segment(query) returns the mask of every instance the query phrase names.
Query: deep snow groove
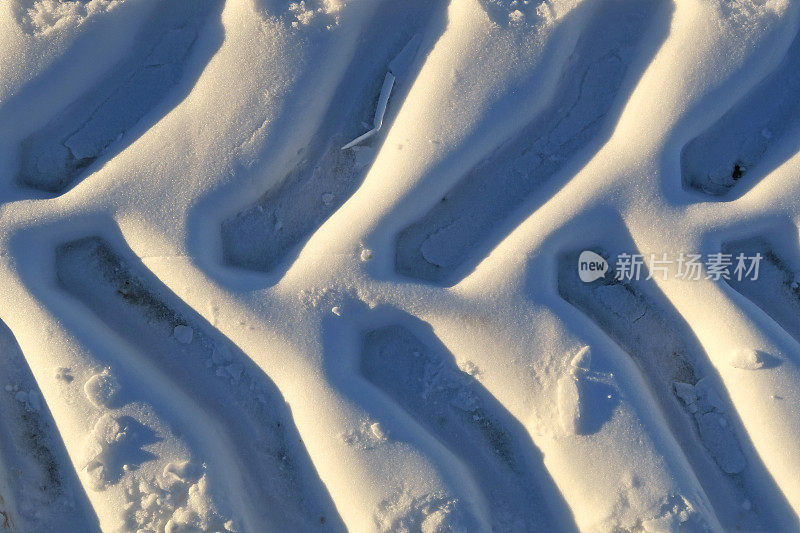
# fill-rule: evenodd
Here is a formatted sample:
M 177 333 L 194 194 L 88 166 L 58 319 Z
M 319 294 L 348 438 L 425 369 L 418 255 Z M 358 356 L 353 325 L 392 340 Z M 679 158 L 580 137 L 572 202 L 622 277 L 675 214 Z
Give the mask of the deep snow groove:
M 22 142 L 18 181 L 23 185 L 52 193 L 61 193 L 77 179 L 97 160 L 107 153 L 116 153 L 134 140 L 128 137 L 129 130 L 158 106 L 181 80 L 185 63 L 201 28 L 221 2 L 217 0 L 175 0 L 161 3 L 145 25 L 137 40 L 139 44 L 133 48 L 132 56 L 117 65 L 109 76 L 70 105 L 49 123 Z
M 35 380 L 13 335 L 6 325 L 0 322 L 0 375 L 3 381 L 0 392 L 0 475 L 0 530 L 6 521 L 11 525 L 10 529 L 23 531 L 98 531 L 98 525 L 82 486 L 71 464 L 58 431 Z
M 734 199 L 733 189 L 742 192 L 770 173 L 773 169 L 796 152 L 798 147 L 793 134 L 797 132 L 800 125 L 800 102 L 797 97 L 800 87 L 800 33 L 798 33 L 780 65 L 720 118 L 697 137 L 688 142 L 681 152 L 681 169 L 684 188 L 694 189 L 725 200 Z
M 759 267 L 758 280 L 746 279 L 738 281 L 735 276 L 726 281 L 733 288 L 758 306 L 787 332 L 800 342 L 800 275 L 800 271 L 787 260 L 786 255 L 798 252 L 797 248 L 789 251 L 778 251 L 767 237 L 755 237 L 746 239 L 733 241 L 723 244 L 722 252 L 735 258 L 740 252 L 749 258 L 760 252 L 762 258 Z M 765 354 L 760 354 L 762 358 L 770 357 Z M 765 361 L 765 365 L 770 363 Z
M 315 472 L 280 393 L 268 377 L 229 341 L 173 295 L 141 265 L 119 255 L 104 241 L 95 236 L 60 245 L 56 252 L 57 279 L 67 291 L 80 300 L 121 336 L 138 349 L 144 361 L 152 365 L 199 404 L 237 446 L 242 473 L 257 513 L 261 513 L 265 524 L 306 530 L 324 525 L 333 529 L 341 528 L 341 522 L 325 489 Z
M 770 527 L 771 521 L 768 511 L 742 510 L 741 501 L 755 501 L 764 489 L 751 481 L 754 466 L 748 464 L 735 430 L 738 419 L 714 373 L 706 370 L 706 364 L 700 360 L 703 353 L 687 325 L 663 302 L 659 303 L 653 296 L 637 287 L 640 282 L 618 281 L 612 268 L 606 276 L 590 283 L 581 282 L 577 274 L 578 251 L 561 254 L 558 263 L 558 293 L 568 302 L 584 313 L 633 358 L 657 399 L 674 435 L 683 449 L 724 527 L 742 523 L 759 530 Z M 712 458 L 717 468 L 709 468 L 708 457 Z M 593 250 L 607 258 L 608 254 L 601 250 Z
M 366 378 L 388 394 L 467 465 L 472 471 L 489 502 L 494 531 L 517 531 L 552 530 L 556 523 L 542 491 L 547 491 L 549 497 L 557 496 L 558 492 L 541 463 L 542 458 L 522 426 L 484 388 L 474 377 L 458 368 L 452 357 L 443 346 L 428 347 L 404 326 L 388 326 L 366 332 L 363 336 L 361 370 Z
M 380 13 L 368 27 L 335 94 L 320 128 L 300 155 L 300 161 L 292 171 L 253 205 L 224 221 L 221 228 L 224 259 L 226 263 L 243 268 L 262 271 L 271 271 L 316 230 L 359 186 L 375 155 L 380 135 L 373 136 L 368 143 L 342 151 L 341 146 L 363 133 L 373 121 L 376 105 L 387 70 L 394 58 L 403 64 L 394 69 L 396 84 L 389 101 L 390 111 L 410 85 L 413 74 L 410 67 L 419 42 L 418 35 L 443 7 L 435 2 L 402 3 L 398 2 L 384 2 Z
M 595 145 L 619 92 L 636 49 L 660 1 L 650 0 L 634 3 L 615 0 L 604 4 L 579 39 L 560 79 L 554 101 L 531 123 L 463 177 L 423 218 L 401 231 L 397 240 L 396 271 L 401 274 L 431 282 L 449 285 L 458 281 L 464 264 L 479 259 L 476 255 L 485 255 L 484 249 L 500 238 L 496 233 L 515 209 L 585 149 Z

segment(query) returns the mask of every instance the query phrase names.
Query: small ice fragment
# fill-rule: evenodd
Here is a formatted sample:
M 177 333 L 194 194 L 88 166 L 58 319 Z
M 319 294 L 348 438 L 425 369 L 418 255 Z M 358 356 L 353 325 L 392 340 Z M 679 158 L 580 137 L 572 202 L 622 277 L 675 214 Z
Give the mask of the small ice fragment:
M 385 440 L 386 436 L 384 431 L 379 422 L 375 422 L 369 427 L 374 437 L 379 440 Z
M 192 342 L 193 336 L 193 329 L 186 325 L 178 325 L 174 327 L 173 333 L 174 337 L 182 344 L 188 344 Z
M 373 126 L 376 132 L 381 129 L 388 101 L 396 78 L 389 72 L 386 73 L 379 97 L 375 114 L 373 118 Z
M 360 256 L 361 260 L 366 262 L 367 261 L 371 259 L 373 255 L 372 251 L 369 249 L 363 249 L 361 252 Z
M 338 306 L 334 306 L 331 310 L 331 312 L 337 316 L 341 316 L 342 312 L 341 308 Z
M 334 198 L 335 198 L 333 194 L 329 193 L 324 193 L 322 196 L 322 200 L 325 205 L 328 206 L 333 202 Z
M 109 407 L 119 392 L 120 387 L 118 381 L 106 370 L 101 373 L 94 375 L 88 379 L 84 386 L 84 392 L 88 399 L 97 407 Z
M 764 367 L 765 363 L 764 358 L 760 352 L 750 349 L 738 349 L 731 352 L 729 356 L 729 363 L 732 367 L 745 370 L 756 370 Z
M 341 150 L 345 150 L 353 147 L 366 140 L 376 134 L 378 130 L 375 127 L 350 142 L 341 148 Z
M 387 72 L 382 87 L 373 121 L 373 128 L 367 132 L 343 146 L 340 150 L 345 150 L 357 145 L 376 134 L 381 128 L 388 101 L 395 79 L 391 72 Z
M 688 406 L 696 402 L 697 398 L 695 388 L 691 384 L 680 382 L 673 382 L 674 389 L 677 396 Z
M 576 355 L 572 359 L 570 363 L 572 367 L 577 368 L 589 369 L 591 362 L 591 348 L 587 345 L 580 349 Z
M 28 393 L 24 391 L 20 391 L 16 393 L 15 397 L 18 402 L 22 403 L 26 403 L 28 399 Z

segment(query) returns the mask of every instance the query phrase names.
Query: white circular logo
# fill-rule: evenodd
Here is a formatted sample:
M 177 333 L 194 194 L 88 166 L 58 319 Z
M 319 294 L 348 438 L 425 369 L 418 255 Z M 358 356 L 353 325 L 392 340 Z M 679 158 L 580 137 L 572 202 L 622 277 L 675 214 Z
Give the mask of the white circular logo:
M 608 269 L 608 263 L 603 257 L 589 250 L 584 250 L 580 255 L 578 261 L 578 274 L 581 280 L 586 283 L 591 282 L 603 277 Z

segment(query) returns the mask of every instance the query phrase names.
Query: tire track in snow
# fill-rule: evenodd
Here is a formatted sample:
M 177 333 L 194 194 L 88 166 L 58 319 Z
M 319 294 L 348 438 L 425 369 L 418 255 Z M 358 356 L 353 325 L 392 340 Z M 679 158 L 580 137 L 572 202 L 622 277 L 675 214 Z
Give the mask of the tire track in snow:
M 775 70 L 767 76 L 729 109 L 726 113 L 699 135 L 687 143 L 681 151 L 681 174 L 684 188 L 694 189 L 721 200 L 731 200 L 740 196 L 794 154 L 800 147 L 792 140 L 800 130 L 800 104 L 796 96 L 800 91 L 800 33 L 797 33 L 784 58 Z
M 397 238 L 395 268 L 398 273 L 433 283 L 451 285 L 458 281 L 466 269 L 482 257 L 501 236 L 496 234 L 514 210 L 568 165 L 572 166 L 576 157 L 588 158 L 587 150 L 597 147 L 603 136 L 603 128 L 613 119 L 612 112 L 637 51 L 636 46 L 642 39 L 654 14 L 660 8 L 660 1 L 627 2 L 612 0 L 600 7 L 583 32 L 561 76 L 554 101 L 513 138 L 468 172 L 423 218 L 402 230 Z
M 641 387 L 638 369 L 622 350 L 587 325 L 588 319 L 554 294 L 542 308 L 530 301 L 497 301 L 490 311 L 479 299 L 453 302 L 447 313 L 431 308 L 431 323 L 457 357 L 461 368 L 475 376 L 522 423 L 545 455 L 547 467 L 573 513 L 580 531 L 630 531 L 635 530 L 660 531 L 681 528 L 685 531 L 717 531 L 721 529 L 705 495 L 663 419 L 647 388 Z M 567 339 L 552 339 L 553 322 L 565 324 Z M 540 264 L 530 270 L 537 277 L 550 268 Z M 615 479 L 613 490 L 608 486 L 608 479 Z
M 183 326 L 185 324 L 177 324 L 172 330 L 171 334 L 177 339 L 179 337 L 186 339 L 190 338 L 189 333 L 186 329 L 176 329 L 178 325 Z M 224 364 L 215 363 L 212 353 L 211 362 L 211 367 L 216 369 L 221 366 L 223 373 L 230 377 L 230 366 L 226 360 Z M 404 502 L 398 502 L 391 501 L 387 502 L 387 507 L 396 506 L 402 506 Z M 122 294 L 118 295 L 124 299 L 126 294 L 130 297 L 130 293 L 127 288 L 123 288 Z M 157 325 L 149 329 L 143 327 L 138 331 L 145 331 L 158 330 L 158 325 Z M 196 330 L 193 330 L 191 336 L 190 345 L 196 334 Z M 114 317 L 103 316 L 102 318 L 106 320 L 114 320 Z M 167 337 L 170 335 L 169 328 L 167 326 L 165 336 Z M 122 333 L 128 336 L 129 339 L 132 334 L 127 331 Z M 106 310 L 104 307 L 97 312 L 102 313 Z M 423 507 L 431 502 L 422 502 Z M 637 323 L 640 323 L 645 318 L 640 318 Z M 133 339 L 137 342 L 145 342 L 138 339 Z M 413 502 L 415 506 L 420 502 Z M 697 403 L 697 400 L 688 403 Z M 187 391 L 190 393 L 194 393 L 193 389 L 192 391 Z M 172 377 L 171 373 L 168 377 Z M 182 357 L 182 354 L 177 354 Z M 166 326 L 172 325 L 170 323 Z M 224 410 L 220 412 L 224 412 Z
M 541 463 L 541 455 L 520 423 L 473 377 L 458 368 L 452 357 L 441 344 L 429 347 L 405 326 L 392 325 L 365 332 L 362 343 L 361 370 L 367 379 L 387 394 L 439 440 L 471 470 L 488 502 L 492 517 L 492 526 L 495 531 L 524 531 L 575 528 L 574 523 L 567 525 L 569 512 L 558 491 Z M 549 505 L 551 501 L 560 501 L 560 505 Z
M 173 382 L 140 357 L 131 346 L 108 329 L 92 312 L 70 298 L 56 284 L 53 269 L 53 248 L 66 237 L 50 235 L 50 243 L 32 252 L 30 242 L 43 234 L 26 230 L 16 243 L 29 251 L 19 265 L 18 272 L 24 272 L 24 281 L 8 271 L 5 278 L 15 280 L 14 301 L 25 302 L 26 315 L 11 317 L 20 331 L 35 332 L 25 336 L 25 348 L 34 354 L 38 379 L 43 382 L 53 378 L 46 373 L 54 360 L 62 365 L 55 377 L 60 383 L 47 391 L 58 413 L 59 424 L 71 455 L 83 473 L 82 481 L 93 489 L 87 492 L 105 530 L 162 530 L 169 522 L 173 527 L 238 531 L 243 522 L 251 529 L 264 520 L 254 518 L 251 503 L 240 497 L 243 480 L 233 452 L 236 448 L 219 424 L 197 405 L 194 399 L 175 387 Z M 73 226 L 82 222 L 72 219 Z
M 209 416 L 226 429 L 226 434 L 237 443 L 237 454 L 253 503 L 265 522 L 275 527 L 339 529 L 343 527 L 324 486 L 317 476 L 280 394 L 269 379 L 246 357 L 194 312 L 186 308 L 142 266 L 122 257 L 100 238 L 90 237 L 62 244 L 56 251 L 56 266 L 59 283 L 71 294 L 80 300 L 111 328 L 127 340 L 172 383 L 198 402 Z
M 800 272 L 797 268 L 798 255 L 800 251 L 794 242 L 788 250 L 779 250 L 768 236 L 760 235 L 755 237 L 729 241 L 723 244 L 721 251 L 726 254 L 730 254 L 734 265 L 738 254 L 742 253 L 747 257 L 752 257 L 758 253 L 763 257 L 759 265 L 758 280 L 747 279 L 739 280 L 734 276 L 725 281 L 735 290 L 758 306 L 800 344 Z M 757 354 L 753 363 L 761 368 L 775 363 L 768 354 Z M 794 226 L 780 228 L 788 230 L 787 234 L 797 233 Z
M 590 283 L 581 282 L 577 275 L 578 251 L 563 253 L 558 260 L 558 291 L 561 297 L 590 318 L 635 361 L 663 411 L 671 431 L 682 448 L 706 493 L 723 527 L 743 527 L 759 530 L 768 530 L 786 522 L 786 508 L 778 504 L 783 500 L 777 487 L 762 482 L 765 467 L 741 436 L 746 435 L 740 420 L 715 372 L 704 359 L 704 354 L 687 325 L 671 309 L 652 283 L 619 281 L 611 270 L 605 277 Z M 597 253 L 608 257 L 605 251 L 596 248 Z
M 170 279 L 192 279 L 190 284 L 178 282 L 175 289 L 195 309 L 210 309 L 216 325 L 263 367 L 281 366 L 271 375 L 292 406 L 292 412 L 314 463 L 349 529 L 372 531 L 376 527 L 392 532 L 403 524 L 423 522 L 429 516 L 428 524 L 448 524 L 456 530 L 485 531 L 489 529 L 484 503 L 466 468 L 452 454 L 419 428 L 392 402 L 387 400 L 363 379 L 352 380 L 358 373 L 359 334 L 350 328 L 326 327 L 343 319 L 330 310 L 335 307 L 346 316 L 358 305 L 348 291 L 314 288 L 288 292 L 289 306 L 300 299 L 302 312 L 286 312 L 279 298 L 262 292 L 246 305 L 213 282 L 190 260 L 180 259 L 153 262 L 154 270 Z M 316 340 L 319 327 L 324 330 L 321 344 Z M 324 372 L 319 366 L 323 360 L 331 362 Z M 372 425 L 379 420 L 381 429 L 373 430 Z M 264 344 L 264 338 L 274 339 L 274 343 Z
M 67 454 L 62 440 L 37 384 L 12 333 L 4 323 L 0 322 L 0 375 L 3 381 L 0 391 L 0 496 L 0 529 L 6 528 L 16 531 L 50 530 L 99 531 L 97 519 Z
M 266 192 L 256 203 L 224 221 L 221 228 L 224 261 L 229 264 L 246 269 L 270 271 L 293 257 L 301 243 L 310 237 L 355 191 L 361 183 L 380 146 L 380 136 L 374 136 L 369 144 L 341 150 L 343 145 L 363 132 L 364 124 L 372 122 L 385 73 L 391 68 L 397 80 L 389 101 L 394 109 L 399 106 L 415 75 L 412 69 L 415 57 L 425 53 L 419 49 L 421 33 L 444 23 L 442 10 L 444 6 L 436 2 L 405 3 L 383 2 L 376 15 L 367 24 L 349 66 L 344 73 L 318 130 L 299 156 L 301 160 L 278 184 Z

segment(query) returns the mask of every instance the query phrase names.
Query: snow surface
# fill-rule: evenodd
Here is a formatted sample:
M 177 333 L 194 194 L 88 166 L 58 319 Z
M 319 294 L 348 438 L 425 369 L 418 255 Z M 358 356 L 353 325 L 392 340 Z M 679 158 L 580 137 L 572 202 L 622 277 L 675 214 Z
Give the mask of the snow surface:
M 0 394 L 0 529 L 19 531 L 796 531 L 800 529 L 800 113 L 800 3 L 776 0 L 5 0 L 0 5 Z M 762 253 L 758 281 L 647 279 L 579 281 L 575 265 L 583 249 L 609 259 L 619 253 Z M 340 148 L 372 128 L 375 132 L 356 147 Z

